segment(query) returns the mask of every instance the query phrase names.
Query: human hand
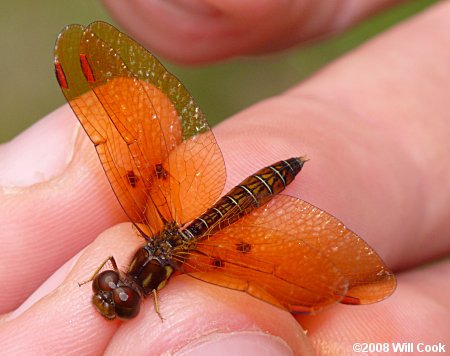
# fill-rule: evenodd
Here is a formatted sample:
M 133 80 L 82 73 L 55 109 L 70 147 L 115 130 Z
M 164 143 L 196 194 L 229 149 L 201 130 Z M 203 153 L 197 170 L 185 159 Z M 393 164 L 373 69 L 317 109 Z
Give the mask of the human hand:
M 254 106 L 221 124 L 214 131 L 224 155 L 229 175 L 228 188 L 264 165 L 295 154 L 306 154 L 312 159 L 286 193 L 300 197 L 335 215 L 366 240 L 394 270 L 400 270 L 398 290 L 386 301 L 371 306 L 354 307 L 339 305 L 316 316 L 293 318 L 290 314 L 241 293 L 199 282 L 185 276 L 175 277 L 159 294 L 160 309 L 165 319 L 162 324 L 154 311 L 152 298 L 147 298 L 137 318 L 123 323 L 119 321 L 107 322 L 96 313 L 90 302 L 90 286 L 78 287 L 77 283 L 86 279 L 106 256 L 113 254 L 121 267 L 126 266 L 140 241 L 127 223 L 105 231 L 86 249 L 74 257 L 40 287 L 47 276 L 94 239 L 104 229 L 126 219 L 111 190 L 92 146 L 67 107 L 59 109 L 10 143 L 1 147 L 0 166 L 9 168 L 0 173 L 1 193 L 0 219 L 2 228 L 1 275 L 4 291 L 0 305 L 5 313 L 15 309 L 36 289 L 23 305 L 3 318 L 0 328 L 1 351 L 21 353 L 32 350 L 36 353 L 119 353 L 160 353 L 192 348 L 191 342 L 217 349 L 243 353 L 260 352 L 255 347 L 272 348 L 271 353 L 286 351 L 286 345 L 298 353 L 309 348 L 307 337 L 318 353 L 350 353 L 353 342 L 449 342 L 449 303 L 448 260 L 442 260 L 418 270 L 411 269 L 449 252 L 449 173 L 445 158 L 449 148 L 448 105 L 447 95 L 450 83 L 447 70 L 450 6 L 441 4 L 387 33 L 331 65 L 306 82 L 280 96 Z M 212 353 L 214 349 L 196 349 L 200 353 Z M 306 338 L 300 324 L 309 331 Z

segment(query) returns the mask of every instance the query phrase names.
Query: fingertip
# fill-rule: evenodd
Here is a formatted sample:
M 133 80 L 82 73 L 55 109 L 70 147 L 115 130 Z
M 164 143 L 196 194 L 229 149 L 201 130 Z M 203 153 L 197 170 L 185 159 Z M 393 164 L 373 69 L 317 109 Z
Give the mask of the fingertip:
M 279 47 L 280 39 L 289 25 L 293 25 L 296 21 L 293 17 L 299 17 L 299 2 L 280 2 L 272 0 L 258 1 L 242 1 L 222 2 L 214 0 L 204 0 L 190 1 L 180 0 L 148 2 L 137 0 L 126 2 L 121 2 L 106 0 L 105 4 L 111 12 L 114 18 L 140 42 L 148 48 L 169 59 L 186 64 L 198 64 L 215 60 L 221 60 L 238 55 L 256 53 Z
M 385 0 L 374 2 L 364 2 L 344 1 L 331 5 L 319 2 L 301 0 L 289 1 L 266 0 L 260 1 L 181 0 L 155 1 L 132 0 L 125 2 L 103 0 L 115 19 L 140 42 L 153 51 L 171 60 L 185 64 L 196 64 L 227 59 L 234 56 L 264 53 L 291 47 L 299 43 L 340 31 L 397 1 L 398 0 Z

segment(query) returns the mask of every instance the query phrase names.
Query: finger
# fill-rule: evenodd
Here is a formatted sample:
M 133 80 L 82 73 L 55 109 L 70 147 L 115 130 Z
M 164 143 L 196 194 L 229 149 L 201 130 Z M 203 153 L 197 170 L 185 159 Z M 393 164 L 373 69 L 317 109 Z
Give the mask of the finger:
M 245 352 L 257 340 L 264 347 L 274 352 L 286 353 L 296 351 L 311 352 L 306 336 L 292 316 L 288 313 L 241 293 L 200 282 L 186 276 L 172 278 L 167 285 L 158 295 L 159 305 L 164 321 L 160 320 L 155 311 L 152 296 L 148 297 L 141 307 L 141 312 L 135 319 L 122 323 L 118 321 L 107 321 L 96 312 L 90 302 L 91 294 L 90 285 L 79 287 L 77 283 L 89 276 L 108 255 L 114 255 L 120 267 L 129 262 L 132 254 L 143 242 L 127 222 L 106 231 L 87 248 L 75 262 L 73 268 L 61 282 L 61 276 L 52 277 L 16 312 L 9 315 L 0 327 L 0 341 L 2 345 L 2 352 L 20 354 L 50 350 L 58 355 L 76 351 L 82 354 L 101 354 L 106 349 L 109 354 L 137 353 L 141 354 L 151 349 L 153 354 L 171 353 L 182 350 L 187 354 L 192 350 L 200 352 L 241 346 Z
M 288 188 L 287 193 L 300 197 L 336 216 L 367 241 L 393 268 L 405 268 L 450 252 L 450 222 L 448 218 L 450 206 L 450 166 L 444 163 L 450 149 L 448 117 L 448 93 L 450 89 L 450 78 L 447 70 L 448 52 L 443 44 L 450 42 L 450 3 L 444 2 L 413 19 L 395 28 L 330 66 L 308 81 L 277 98 L 258 104 L 224 123 L 215 131 L 232 177 L 253 173 L 253 167 L 266 164 L 282 157 L 305 154 L 311 159 L 305 165 L 300 178 Z M 237 183 L 237 179 L 231 179 L 230 183 Z
M 142 43 L 163 56 L 184 63 L 199 63 L 214 60 L 218 60 L 237 55 L 265 52 L 285 48 L 309 39 L 337 32 L 398 1 L 390 0 L 361 2 L 345 1 L 336 2 L 334 6 L 324 2 L 299 0 L 282 2 L 275 0 L 257 1 L 235 1 L 201 0 L 193 1 L 177 0 L 148 2 L 135 0 L 126 2 L 104 1 L 116 20 Z
M 96 156 L 94 148 L 79 125 L 74 115 L 66 107 L 56 111 L 7 144 L 0 146 L 0 166 L 5 168 L 0 171 L 0 219 L 2 247 L 0 251 L 0 282 L 4 291 L 0 296 L 0 312 L 5 312 L 16 307 L 49 276 L 67 260 L 94 239 L 97 234 L 113 224 L 126 219 L 113 195 Z
M 379 343 L 378 347 L 384 347 L 383 353 L 393 354 L 393 344 L 401 344 L 407 342 L 414 344 L 413 352 L 419 353 L 418 342 L 428 345 L 441 344 L 450 345 L 450 326 L 448 322 L 450 315 L 450 301 L 448 297 L 450 290 L 450 283 L 447 276 L 450 272 L 450 262 L 446 260 L 421 269 L 403 273 L 398 276 L 398 287 L 395 293 L 387 300 L 381 303 L 363 307 L 351 307 L 341 305 L 317 316 L 299 318 L 302 325 L 307 330 L 313 344 L 318 353 L 345 354 L 351 354 L 353 343 Z

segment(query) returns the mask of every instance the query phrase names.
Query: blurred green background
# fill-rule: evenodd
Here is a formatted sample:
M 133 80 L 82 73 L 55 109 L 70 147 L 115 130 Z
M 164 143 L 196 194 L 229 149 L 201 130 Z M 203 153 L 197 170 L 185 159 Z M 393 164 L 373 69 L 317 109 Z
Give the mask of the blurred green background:
M 0 92 L 0 143 L 9 140 L 39 119 L 63 104 L 65 100 L 54 77 L 52 57 L 54 42 L 59 31 L 66 25 L 72 23 L 87 24 L 96 20 L 103 20 L 113 23 L 100 2 L 89 0 L 70 1 L 66 0 L 46 0 L 38 1 L 20 0 L 12 1 L 0 0 L 0 69 L 1 73 Z M 279 93 L 300 81 L 328 62 L 396 23 L 430 5 L 437 0 L 417 0 L 408 2 L 383 13 L 336 38 L 317 44 L 288 51 L 284 53 L 256 58 L 244 58 L 199 68 L 185 68 L 165 63 L 169 69 L 185 84 L 207 116 L 212 125 L 259 100 Z

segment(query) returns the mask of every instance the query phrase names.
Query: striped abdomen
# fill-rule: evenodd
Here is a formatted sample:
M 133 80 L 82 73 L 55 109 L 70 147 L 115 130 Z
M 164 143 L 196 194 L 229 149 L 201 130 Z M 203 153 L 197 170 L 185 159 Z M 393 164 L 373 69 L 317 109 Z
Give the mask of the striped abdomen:
M 228 226 L 256 208 L 268 202 L 273 196 L 278 194 L 284 190 L 294 179 L 296 175 L 300 172 L 306 159 L 302 157 L 297 157 L 281 161 L 260 170 L 246 179 L 240 184 L 235 187 L 226 195 L 219 199 L 215 205 L 190 224 L 183 231 L 184 238 L 199 238 L 205 233 L 213 233 Z

